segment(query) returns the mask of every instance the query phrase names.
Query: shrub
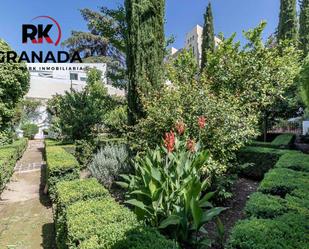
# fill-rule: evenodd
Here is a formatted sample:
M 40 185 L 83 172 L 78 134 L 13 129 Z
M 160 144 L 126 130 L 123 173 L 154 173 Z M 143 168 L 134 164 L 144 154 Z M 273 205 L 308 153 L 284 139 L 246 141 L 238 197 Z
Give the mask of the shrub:
M 249 200 L 246 205 L 245 210 L 246 213 L 248 217 L 252 216 L 258 218 L 273 218 L 278 216 L 281 215 L 287 211 L 286 202 L 285 200 L 275 196 L 267 195 L 258 192 L 251 195 Z
M 68 245 L 70 249 L 80 248 L 79 245 L 85 241 L 95 236 L 98 238 L 97 243 L 101 246 L 98 248 L 107 249 L 111 249 L 118 242 L 126 238 L 126 233 L 131 230 L 141 225 L 134 214 L 126 208 L 121 206 L 112 199 L 110 197 L 103 200 L 93 200 L 77 202 L 71 205 L 67 210 Z
M 35 124 L 31 123 L 26 123 L 28 124 L 24 124 L 21 128 L 23 131 L 23 136 L 29 139 L 34 139 L 34 137 L 38 132 L 39 131 L 39 127 Z
M 110 188 L 113 183 L 119 174 L 128 173 L 128 151 L 126 145 L 118 145 L 108 145 L 100 149 L 98 153 L 94 156 L 88 168 L 90 171 L 93 177 L 97 178 L 105 187 Z
M 46 156 L 45 154 L 47 165 L 47 180 L 48 190 L 51 197 L 53 200 L 55 197 L 55 184 L 63 180 L 73 180 L 79 178 L 79 165 L 74 156 L 65 151 L 62 147 L 58 146 L 46 146 Z
M 279 168 L 288 168 L 296 171 L 300 171 L 309 172 L 309 155 L 304 154 L 300 152 L 294 151 L 290 151 L 292 152 L 287 153 L 282 156 L 276 164 L 276 167 Z
M 197 238 L 197 235 L 206 223 L 223 211 L 223 208 L 214 208 L 208 201 L 215 193 L 205 193 L 209 184 L 209 178 L 201 180 L 201 173 L 205 167 L 209 165 L 209 152 L 201 149 L 200 143 L 190 139 L 186 140 L 183 129 L 184 125 L 179 123 L 177 126 L 182 136 L 176 137 L 174 132 L 165 133 L 164 146 L 158 147 L 154 150 L 148 150 L 146 154 L 135 158 L 134 164 L 135 174 L 122 176 L 125 182 L 118 183 L 129 190 L 128 199 L 127 203 L 135 207 L 135 211 L 139 218 L 145 221 L 152 226 L 157 227 L 163 230 L 173 230 L 172 234 L 179 243 L 186 243 L 197 246 L 206 239 L 201 236 Z M 208 177 L 215 173 L 209 171 Z M 203 121 L 200 126 L 204 126 Z
M 293 134 L 282 134 L 278 136 L 271 142 L 271 146 L 272 145 L 279 148 L 288 148 L 294 143 L 296 136 Z
M 108 191 L 104 188 L 94 179 L 88 179 L 84 180 L 80 180 L 66 181 L 59 182 L 56 186 L 56 196 L 55 203 L 56 205 L 55 218 L 57 249 L 67 248 L 66 243 L 67 234 L 66 219 L 66 211 L 69 205 L 78 201 L 92 199 L 98 199 L 107 197 L 109 195 Z
M 94 153 L 96 149 L 96 144 L 94 140 L 78 140 L 75 142 L 76 146 L 75 156 L 77 160 L 81 166 L 81 168 L 86 168 L 89 164 Z
M 309 176 L 309 173 L 293 171 L 293 170 L 282 168 L 277 168 L 272 170 L 266 174 L 264 179 L 258 189 L 261 193 L 262 192 L 266 194 L 278 195 L 282 197 L 289 193 L 290 194 L 295 190 L 301 190 L 306 191 L 308 186 L 307 180 Z
M 228 242 L 227 249 L 295 249 L 293 248 L 302 249 L 306 249 L 309 242 L 307 226 L 309 221 L 308 216 L 304 216 L 292 213 L 287 213 L 273 220 L 269 219 L 258 219 L 254 218 L 250 220 L 245 220 L 238 223 L 232 230 L 230 238 Z
M 239 153 L 238 151 L 237 157 L 239 164 L 243 165 L 240 171 L 240 174 L 255 180 L 259 180 L 263 179 L 265 173 L 269 171 L 269 169 L 273 168 L 281 156 L 288 152 L 288 150 L 282 150 L 270 148 L 258 147 L 244 147 Z
M 22 139 L 14 142 L 10 145 L 8 145 L 0 147 L 0 194 L 12 175 L 14 170 L 14 167 L 17 161 L 22 155 L 27 146 L 28 139 Z

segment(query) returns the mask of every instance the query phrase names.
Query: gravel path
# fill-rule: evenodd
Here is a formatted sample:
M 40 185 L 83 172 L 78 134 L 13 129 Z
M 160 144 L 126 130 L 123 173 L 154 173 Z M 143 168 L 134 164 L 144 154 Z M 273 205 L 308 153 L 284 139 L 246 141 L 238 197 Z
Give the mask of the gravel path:
M 43 153 L 44 145 L 42 141 L 29 141 L 28 147 L 20 161 L 15 165 L 15 172 L 10 182 L 2 194 L 0 201 L 0 249 L 8 248 L 13 249 L 36 249 L 41 248 L 50 249 L 54 249 L 54 229 L 51 204 L 47 196 L 43 194 L 45 169 L 43 158 Z

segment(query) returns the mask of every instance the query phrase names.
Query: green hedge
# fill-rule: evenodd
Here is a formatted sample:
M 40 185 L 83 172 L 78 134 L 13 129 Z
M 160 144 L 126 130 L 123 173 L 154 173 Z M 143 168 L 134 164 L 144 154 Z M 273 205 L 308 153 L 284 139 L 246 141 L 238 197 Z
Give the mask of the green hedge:
M 288 150 L 284 150 L 262 147 L 254 147 L 250 146 L 244 148 L 237 153 L 237 157 L 239 165 L 243 165 L 240 171 L 240 174 L 248 178 L 256 180 L 263 180 L 264 174 L 274 167 L 277 162 L 281 156 L 288 152 Z
M 100 185 L 96 179 L 88 179 L 82 180 L 78 179 L 78 180 L 69 181 L 65 181 L 59 182 L 56 186 L 55 212 L 55 217 L 54 217 L 56 229 L 56 235 L 57 247 L 58 249 L 67 248 L 66 243 L 67 238 L 66 217 L 66 211 L 69 206 L 70 205 L 78 201 L 92 199 L 97 199 L 104 198 L 109 196 L 109 192 L 104 188 Z
M 288 153 L 287 153 L 281 157 L 280 158 L 276 165 L 277 168 L 288 168 L 296 171 L 300 171 L 309 172 L 309 155 L 296 151 L 292 151 Z
M 14 167 L 17 161 L 23 154 L 27 146 L 28 140 L 26 139 L 22 139 L 15 141 L 13 144 L 0 147 L 0 193 L 2 192 L 5 187 L 5 186 L 10 179 L 14 171 Z
M 70 249 L 153 249 L 177 249 L 179 248 L 172 242 L 166 239 L 155 230 L 143 227 L 133 212 L 117 203 L 111 198 L 107 198 L 102 200 L 93 200 L 77 202 L 69 207 L 67 211 L 68 245 Z
M 270 195 L 266 195 L 258 192 L 251 195 L 249 200 L 246 205 L 245 209 L 246 215 L 250 217 L 251 216 L 258 218 L 273 218 L 283 214 L 286 213 L 288 209 L 285 200 L 279 197 Z
M 309 187 L 309 173 L 304 172 L 300 172 L 288 169 L 282 168 L 277 168 L 272 170 L 266 174 L 264 179 L 259 186 L 258 191 L 268 194 L 276 195 L 280 196 L 284 198 L 286 194 L 292 194 L 294 190 L 299 190 L 307 192 L 307 190 Z
M 244 249 L 292 249 L 296 248 L 303 249 L 308 248 L 309 240 L 309 185 L 308 156 L 299 152 L 293 151 L 288 151 L 288 153 L 284 153 L 276 164 L 274 169 L 270 170 L 265 176 L 258 189 L 258 192 L 253 194 L 247 204 L 245 210 L 249 219 L 239 222 L 232 230 L 228 243 L 227 248 Z
M 65 180 L 71 180 L 78 179 L 80 171 L 79 169 L 79 165 L 77 161 L 73 155 L 69 153 L 63 148 L 59 146 L 49 146 L 46 143 L 45 154 L 47 165 L 47 178 L 48 190 L 51 197 L 53 200 L 55 197 L 55 187 L 58 182 Z
M 270 144 L 278 148 L 290 148 L 293 143 L 294 143 L 296 136 L 294 134 L 290 134 L 286 133 L 288 134 L 282 134 L 276 137 Z
M 309 221 L 308 216 L 291 213 L 287 213 L 275 219 L 261 219 L 253 218 L 249 220 L 240 221 L 233 229 L 226 249 L 307 249 L 309 244 L 308 227 Z

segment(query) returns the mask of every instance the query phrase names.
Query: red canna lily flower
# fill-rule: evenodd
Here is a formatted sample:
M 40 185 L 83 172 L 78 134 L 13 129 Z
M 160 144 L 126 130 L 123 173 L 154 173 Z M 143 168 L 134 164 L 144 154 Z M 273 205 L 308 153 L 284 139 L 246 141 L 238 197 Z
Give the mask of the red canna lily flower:
M 171 131 L 165 134 L 164 144 L 169 153 L 173 152 L 175 147 L 174 148 L 175 144 L 175 135 L 173 131 Z
M 200 116 L 198 119 L 198 124 L 200 128 L 200 129 L 204 129 L 206 125 L 206 118 L 204 116 Z
M 187 149 L 191 152 L 195 152 L 195 148 L 196 144 L 194 140 L 190 139 L 187 141 Z
M 178 121 L 175 126 L 175 127 L 177 131 L 178 135 L 183 135 L 185 132 L 185 123 L 182 121 Z

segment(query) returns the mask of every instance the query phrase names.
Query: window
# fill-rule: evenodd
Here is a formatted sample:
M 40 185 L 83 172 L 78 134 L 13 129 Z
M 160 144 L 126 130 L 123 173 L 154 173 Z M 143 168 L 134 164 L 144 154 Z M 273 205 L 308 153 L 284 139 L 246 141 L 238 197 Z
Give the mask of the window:
M 80 81 L 84 81 L 84 82 L 88 79 L 85 77 L 80 77 Z
M 70 73 L 70 80 L 78 80 L 78 74 L 76 73 Z

